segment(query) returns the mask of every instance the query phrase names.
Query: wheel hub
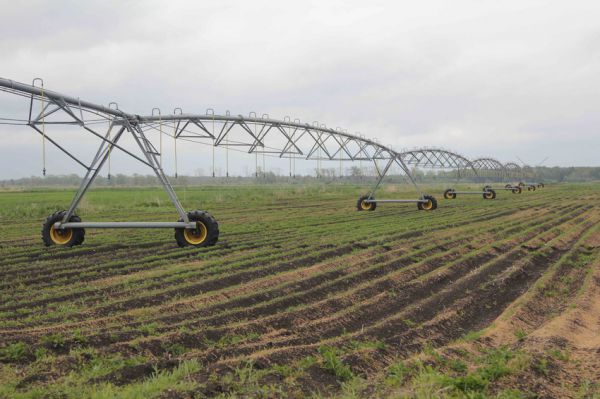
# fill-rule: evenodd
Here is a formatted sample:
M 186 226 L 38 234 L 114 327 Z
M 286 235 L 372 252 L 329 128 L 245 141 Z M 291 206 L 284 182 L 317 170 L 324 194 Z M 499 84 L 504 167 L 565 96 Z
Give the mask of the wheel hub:
M 184 236 L 186 240 L 189 244 L 193 245 L 197 245 L 203 243 L 206 238 L 208 234 L 208 231 L 204 223 L 197 221 L 196 224 L 196 228 L 192 229 L 184 229 Z

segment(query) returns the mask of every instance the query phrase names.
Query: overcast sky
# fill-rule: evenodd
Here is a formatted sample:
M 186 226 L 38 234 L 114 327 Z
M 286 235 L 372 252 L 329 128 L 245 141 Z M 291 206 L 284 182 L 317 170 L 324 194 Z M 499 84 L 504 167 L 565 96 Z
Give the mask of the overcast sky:
M 547 166 L 600 166 L 600 3 L 596 1 L 280 1 L 56 1 L 2 1 L 0 32 L 0 77 L 30 83 L 33 77 L 43 77 L 46 88 L 105 105 L 114 100 L 127 112 L 147 115 L 154 106 L 168 113 L 176 106 L 187 112 L 204 113 L 207 108 L 245 115 L 252 111 L 279 119 L 287 115 L 308 122 L 315 121 L 361 133 L 396 147 L 440 146 L 453 149 L 471 157 L 490 155 L 504 162 L 521 160 L 534 165 L 547 158 Z M 40 175 L 41 142 L 34 132 L 0 125 L 0 178 Z M 206 150 L 182 149 L 181 174 L 210 169 Z M 49 152 L 48 173 L 82 173 L 81 169 L 61 154 Z M 113 162 L 114 173 L 150 172 L 123 159 Z M 241 175 L 254 159 L 232 159 L 232 173 Z M 76 137 L 69 143 L 85 152 L 91 147 L 90 142 Z M 0 99 L 0 116 L 12 106 L 3 94 Z

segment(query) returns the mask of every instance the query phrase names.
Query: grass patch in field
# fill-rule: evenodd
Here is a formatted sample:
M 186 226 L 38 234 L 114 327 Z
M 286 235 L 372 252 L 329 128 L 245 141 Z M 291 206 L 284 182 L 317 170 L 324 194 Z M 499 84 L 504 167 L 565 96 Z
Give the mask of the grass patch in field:
M 527 369 L 530 364 L 530 358 L 521 352 L 502 347 L 482 351 L 478 356 L 466 354 L 464 358 L 449 358 L 428 347 L 423 352 L 426 360 L 416 360 L 409 363 L 399 361 L 388 367 L 384 380 L 385 384 L 394 392 L 403 392 L 406 397 L 425 398 L 482 398 L 489 397 L 488 389 L 491 383 L 505 376 Z M 507 391 L 502 393 L 504 398 L 517 397 L 523 397 L 520 391 Z M 467 361 L 473 365 L 470 370 Z M 394 393 L 389 396 L 394 398 Z
M 319 353 L 321 357 L 321 367 L 334 375 L 338 379 L 341 381 L 348 381 L 354 378 L 354 374 L 348 365 L 346 365 L 340 357 L 341 353 L 337 348 L 329 346 L 320 346 L 319 349 Z
M 230 334 L 226 334 L 221 337 L 216 341 L 208 339 L 205 339 L 207 346 L 221 349 L 247 342 L 259 339 L 261 334 L 250 332 L 244 335 Z
M 47 387 L 35 387 L 26 392 L 16 389 L 16 383 L 0 385 L 0 398 L 21 399 L 33 399 L 50 398 L 73 399 L 87 398 L 92 399 L 144 399 L 157 398 L 168 389 L 182 392 L 189 391 L 196 387 L 196 383 L 189 379 L 192 374 L 200 370 L 200 364 L 194 360 L 181 362 L 178 367 L 170 371 L 157 371 L 151 376 L 143 381 L 123 386 L 116 386 L 110 383 L 89 384 L 82 376 L 71 374 L 61 381 Z M 92 375 L 105 375 L 105 372 L 92 372 L 83 376 L 88 377 Z M 99 366 L 104 367 L 105 363 Z
M 4 359 L 10 361 L 19 361 L 25 359 L 29 354 L 29 348 L 25 343 L 21 342 L 17 342 L 8 345 L 0 350 L 0 359 Z
M 43 336 L 41 341 L 44 346 L 51 349 L 60 349 L 64 347 L 66 343 L 66 341 L 64 335 L 60 333 L 54 333 L 47 335 Z
M 145 336 L 151 336 L 156 334 L 159 327 L 159 324 L 156 322 L 151 322 L 153 323 L 144 324 L 140 326 L 139 327 L 139 331 Z
M 380 350 L 384 350 L 386 349 L 386 345 L 384 342 L 380 341 L 365 341 L 351 340 L 349 344 L 348 345 L 348 349 L 350 350 L 373 349 Z
M 524 341 L 527 336 L 527 333 L 522 329 L 517 329 L 514 333 L 517 340 L 521 342 Z

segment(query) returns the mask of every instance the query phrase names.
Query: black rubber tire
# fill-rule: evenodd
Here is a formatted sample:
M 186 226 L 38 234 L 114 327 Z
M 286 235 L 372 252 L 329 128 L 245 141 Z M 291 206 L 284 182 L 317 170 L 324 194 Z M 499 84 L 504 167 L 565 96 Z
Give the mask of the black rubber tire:
M 207 212 L 199 210 L 188 212 L 188 217 L 190 221 L 201 222 L 205 226 L 207 231 L 206 238 L 201 242 L 197 244 L 193 244 L 188 241 L 185 236 L 185 229 L 181 228 L 175 228 L 175 237 L 177 244 L 181 247 L 191 246 L 200 247 L 206 247 L 215 245 L 217 243 L 219 236 L 219 228 L 218 223 L 214 217 Z M 184 220 L 179 219 L 179 223 Z
M 538 183 L 537 187 L 540 188 L 544 188 L 544 183 L 540 183 L 542 182 Z
M 377 203 L 375 202 L 368 203 L 369 206 L 367 208 L 363 202 L 364 200 L 369 199 L 369 196 L 368 195 L 364 195 L 360 197 L 359 198 L 357 202 L 357 210 L 360 211 L 373 211 L 376 209 Z M 374 199 L 374 197 L 371 197 L 370 199 Z
M 63 244 L 59 244 L 54 241 L 51 236 L 51 230 L 53 225 L 57 222 L 62 221 L 67 211 L 63 210 L 50 215 L 45 221 L 42 228 L 42 239 L 45 246 L 51 246 L 55 245 L 69 247 L 80 245 L 84 242 L 85 236 L 85 230 L 82 228 L 77 228 L 71 229 L 73 234 L 69 240 Z M 81 222 L 81 219 L 77 215 L 72 215 L 69 220 L 69 222 Z
M 531 185 L 529 186 L 528 187 L 528 191 L 535 191 L 536 189 L 536 187 L 532 185 Z
M 483 199 L 488 200 L 492 200 L 496 198 L 496 194 L 495 190 L 491 189 L 487 189 L 483 194 Z
M 425 195 L 424 194 L 423 199 L 431 201 L 431 208 L 428 209 L 424 208 L 423 203 L 419 202 L 418 201 L 417 205 L 418 210 L 424 210 L 431 211 L 437 209 L 437 201 L 434 196 L 429 195 Z
M 519 186 L 515 186 L 517 187 L 513 187 L 512 192 L 514 194 L 521 194 L 522 192 L 522 188 Z
M 505 187 L 507 189 L 509 189 L 513 186 L 510 184 L 506 184 Z
M 445 199 L 454 199 L 456 198 L 456 194 L 454 189 L 446 189 L 443 195 Z
M 518 186 L 523 187 L 525 186 L 525 183 L 521 182 L 520 183 L 519 181 Z
M 489 185 L 487 185 L 483 187 L 483 191 L 488 190 L 493 188 Z

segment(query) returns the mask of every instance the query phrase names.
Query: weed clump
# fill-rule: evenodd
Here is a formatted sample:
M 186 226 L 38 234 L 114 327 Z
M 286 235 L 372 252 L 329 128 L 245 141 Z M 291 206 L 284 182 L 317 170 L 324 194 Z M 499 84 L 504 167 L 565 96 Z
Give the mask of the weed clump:
M 340 357 L 339 350 L 334 347 L 328 346 L 321 346 L 319 349 L 319 353 L 321 356 L 323 361 L 322 366 L 323 368 L 331 373 L 335 376 L 342 381 L 348 381 L 354 378 L 354 375 L 352 371 L 349 366 L 344 363 Z
M 11 361 L 18 361 L 22 360 L 28 356 L 29 350 L 26 344 L 22 342 L 16 342 L 18 343 L 13 343 L 4 348 L 0 352 L 0 359 Z

